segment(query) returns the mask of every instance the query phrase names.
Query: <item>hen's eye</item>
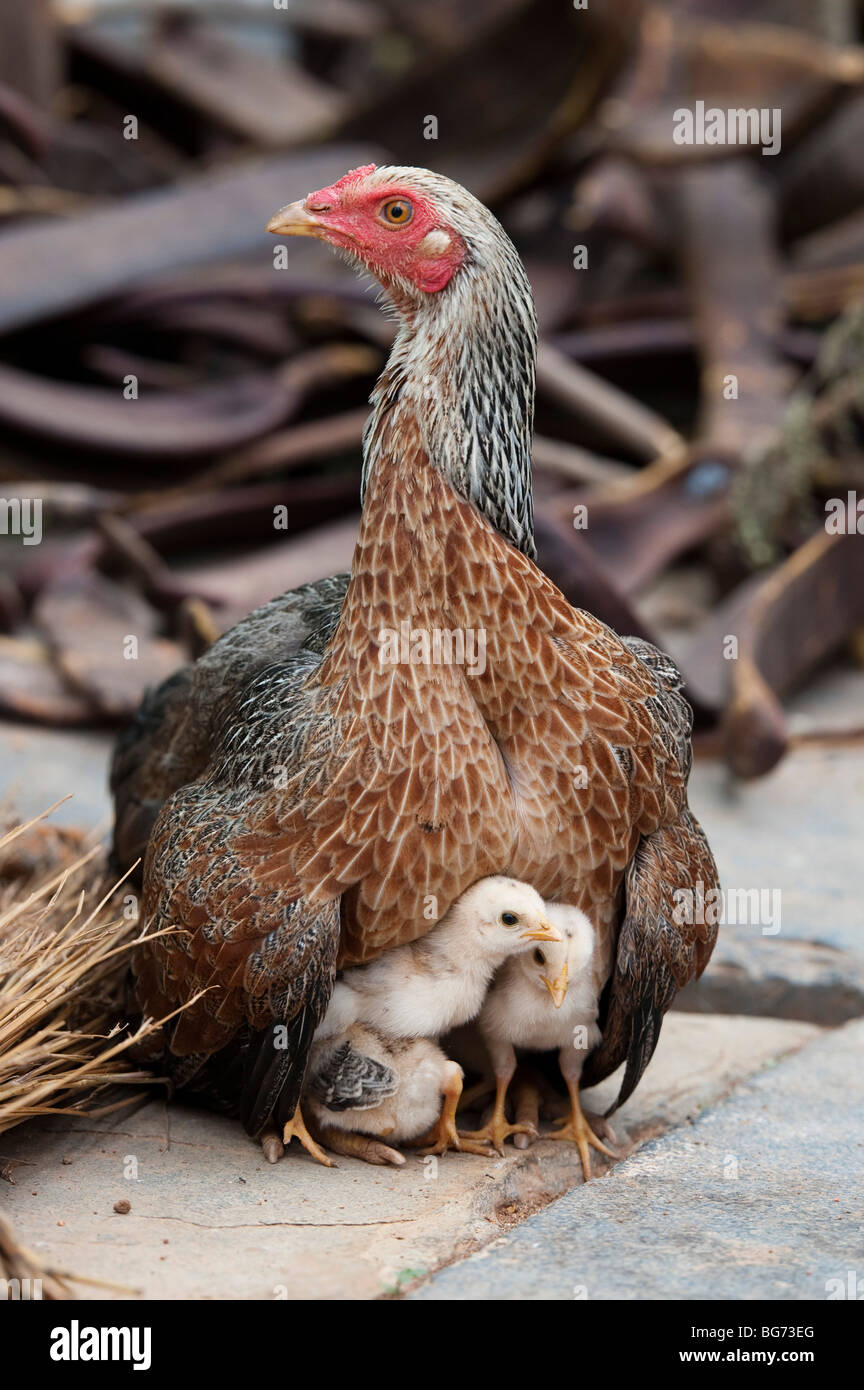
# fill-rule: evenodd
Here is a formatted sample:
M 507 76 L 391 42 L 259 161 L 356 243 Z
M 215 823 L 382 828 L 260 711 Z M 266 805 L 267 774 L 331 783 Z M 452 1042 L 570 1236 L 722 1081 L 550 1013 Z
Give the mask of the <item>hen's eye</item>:
M 400 226 L 407 224 L 413 216 L 413 208 L 410 201 L 399 198 L 390 200 L 384 203 L 380 210 L 379 216 L 389 225 Z
M 512 912 L 506 911 L 501 914 L 500 919 L 503 925 L 510 927 L 514 926 L 518 923 L 519 919 L 518 915 Z
M 534 951 L 534 961 L 539 965 L 544 965 L 546 962 L 545 954 L 539 948 Z

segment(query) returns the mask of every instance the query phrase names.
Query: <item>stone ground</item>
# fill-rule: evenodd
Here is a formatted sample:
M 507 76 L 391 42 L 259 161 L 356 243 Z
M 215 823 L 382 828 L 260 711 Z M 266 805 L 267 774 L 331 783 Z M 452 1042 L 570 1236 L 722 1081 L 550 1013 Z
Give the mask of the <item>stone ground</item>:
M 760 920 L 726 924 L 707 974 L 666 1020 L 658 1052 L 637 1092 L 614 1121 L 624 1158 L 597 1164 L 595 1181 L 586 1186 L 570 1147 L 547 1141 L 499 1160 L 449 1154 L 437 1162 L 411 1157 L 403 1170 L 373 1168 L 345 1158 L 329 1172 L 300 1152 L 271 1168 L 234 1123 L 153 1100 L 131 1115 L 30 1125 L 0 1137 L 0 1156 L 23 1161 L 12 1169 L 15 1185 L 0 1182 L 0 1210 L 47 1263 L 124 1286 L 117 1297 L 367 1299 L 399 1295 L 412 1299 L 824 1299 L 828 1280 L 864 1275 L 864 1021 L 864 974 L 864 935 L 856 874 L 864 835 L 864 744 L 853 739 L 835 746 L 803 745 L 761 782 L 735 787 L 718 764 L 703 761 L 694 768 L 691 800 L 709 835 L 727 890 L 780 890 Z M 76 792 L 57 819 L 91 827 L 106 818 L 106 739 L 0 725 L 0 760 L 19 809 L 33 815 L 69 790 Z M 795 703 L 792 726 L 801 734 L 834 720 L 839 733 L 861 724 L 864 678 L 846 673 Z M 587 1104 L 601 1110 L 612 1096 L 608 1082 Z M 115 1214 L 114 1203 L 126 1198 L 129 1214 Z M 104 1296 L 82 1283 L 81 1297 Z

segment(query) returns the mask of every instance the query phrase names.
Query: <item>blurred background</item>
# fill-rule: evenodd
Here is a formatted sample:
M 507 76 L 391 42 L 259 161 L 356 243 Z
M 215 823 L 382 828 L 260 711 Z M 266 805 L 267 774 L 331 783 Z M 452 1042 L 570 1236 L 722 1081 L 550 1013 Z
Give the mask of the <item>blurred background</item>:
M 857 488 L 864 494 L 864 316 L 864 5 L 852 0 L 593 0 L 586 8 L 556 0 L 208 0 L 0 0 L 0 748 L 27 811 L 41 810 L 74 771 L 78 819 L 105 811 L 104 768 L 110 739 L 144 692 L 258 603 L 287 588 L 349 566 L 357 526 L 361 423 L 392 332 L 367 287 L 315 242 L 276 243 L 263 230 L 273 210 L 367 161 L 418 163 L 454 176 L 496 210 L 524 258 L 535 291 L 542 337 L 534 460 L 540 563 L 574 603 L 670 649 L 682 665 L 696 710 L 699 751 L 717 754 L 739 779 L 767 774 L 796 741 L 854 739 L 864 733 L 864 540 L 856 531 Z M 780 149 L 675 141 L 676 112 L 706 108 L 753 110 L 776 126 Z M 842 499 L 843 524 L 825 528 L 833 499 Z M 38 500 L 41 532 L 22 534 Z
M 65 1292 L 52 1264 L 163 1291 L 164 1244 L 187 1251 L 165 1288 L 211 1298 L 259 1288 L 263 1227 L 254 1226 L 254 1269 L 241 1272 L 239 1232 L 270 1189 L 235 1185 L 248 1162 L 185 1120 L 187 1143 L 146 1151 L 156 1197 L 129 1244 L 100 1223 L 128 1139 L 75 1136 L 77 1167 L 67 1168 L 66 1112 L 113 1115 L 112 1079 L 126 1083 L 125 1106 L 150 1074 L 131 1072 L 117 1031 L 138 907 L 126 884 L 103 902 L 110 749 L 143 695 L 251 609 L 288 588 L 349 568 L 358 524 L 361 427 L 393 333 L 369 288 L 315 241 L 276 241 L 263 230 L 275 210 L 368 161 L 419 164 L 453 176 L 496 211 L 526 261 L 541 329 L 534 469 L 539 563 L 573 603 L 674 653 L 697 717 L 691 801 L 744 916 L 726 912 L 709 970 L 675 1004 L 720 1019 L 668 1019 L 663 1036 L 682 1068 L 652 1071 L 635 1104 L 650 1135 L 822 1028 L 864 1016 L 864 942 L 858 876 L 864 812 L 864 0 L 415 0 L 0 0 L 0 795 L 0 1191 L 34 1257 L 0 1220 L 0 1277 L 45 1277 L 48 1297 Z M 751 1126 L 772 1220 L 760 1228 L 753 1186 L 714 1202 L 737 1225 L 722 1266 L 752 1264 L 757 1284 L 722 1286 L 760 1299 L 793 1248 L 808 1276 L 823 1262 L 800 1232 L 820 1229 L 835 1274 L 853 1268 L 827 1190 L 851 1195 L 860 1167 L 838 1077 L 855 1079 L 845 1054 L 827 1072 L 811 1048 L 804 1084 Z M 348 1268 L 321 1236 L 333 1226 L 331 1188 L 321 1185 L 299 1268 Z M 622 1221 L 643 1251 L 681 1195 L 658 1187 L 659 1225 L 646 1236 L 644 1187 Z M 706 1245 L 691 1240 L 706 1209 L 702 1178 L 664 1278 L 685 1247 L 704 1265 Z M 142 1150 L 164 1131 L 151 1106 L 139 1119 Z M 760 139 L 746 146 L 728 141 L 730 110 Z M 212 1243 L 223 1205 L 238 1212 L 221 1248 Z M 272 1259 L 281 1268 L 294 1171 Z M 50 820 L 3 833 L 69 795 Z M 373 1235 L 362 1229 L 362 1267 L 374 1271 Z M 800 1126 L 805 1138 L 794 1162 L 782 1148 Z M 747 1146 L 738 1122 L 724 1144 Z M 608 1218 L 595 1242 L 606 1260 Z M 23 1123 L 43 1114 L 55 1132 Z

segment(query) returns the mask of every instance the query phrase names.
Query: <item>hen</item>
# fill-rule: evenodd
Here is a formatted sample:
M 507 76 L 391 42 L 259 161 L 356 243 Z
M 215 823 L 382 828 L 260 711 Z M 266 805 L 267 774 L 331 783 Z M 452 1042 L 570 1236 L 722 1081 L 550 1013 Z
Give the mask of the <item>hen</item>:
M 530 290 L 516 252 L 493 215 L 461 187 L 425 170 L 367 166 L 278 213 L 269 230 L 323 238 L 380 281 L 401 321 L 390 359 L 375 391 L 364 441 L 363 516 L 350 577 L 281 597 L 246 620 L 151 701 L 115 764 L 119 858 L 148 839 L 141 910 L 148 931 L 175 924 L 183 931 L 140 945 L 134 962 L 136 1006 L 159 1017 L 206 989 L 152 1044 L 176 1083 L 240 1114 L 250 1134 L 290 1121 L 299 1098 L 309 1044 L 328 1004 L 336 962 L 361 962 L 426 933 L 466 888 L 484 876 L 505 873 L 530 883 L 545 899 L 569 901 L 588 913 L 597 931 L 595 975 L 604 1037 L 585 1068 L 594 1082 L 627 1061 L 619 1102 L 629 1095 L 651 1057 L 664 1013 L 678 990 L 706 966 L 716 928 L 678 909 L 682 891 L 701 901 L 717 880 L 707 841 L 687 808 L 691 718 L 674 665 L 645 643 L 623 641 L 588 613 L 573 609 L 533 562 L 530 463 L 536 333 Z

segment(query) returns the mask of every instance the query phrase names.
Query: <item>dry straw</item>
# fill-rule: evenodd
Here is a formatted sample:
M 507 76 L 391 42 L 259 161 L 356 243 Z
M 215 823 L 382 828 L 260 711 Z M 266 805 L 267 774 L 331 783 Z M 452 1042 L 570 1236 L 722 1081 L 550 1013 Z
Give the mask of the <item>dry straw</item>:
M 129 1062 L 126 1053 L 162 1022 L 146 1019 L 134 1030 L 123 1021 L 125 979 L 131 949 L 143 938 L 133 917 L 125 916 L 118 892 L 123 880 L 106 888 L 104 849 L 98 844 L 86 848 L 80 835 L 46 826 L 42 815 L 0 836 L 0 1134 L 35 1117 L 74 1113 L 100 1115 L 133 1102 L 141 1092 L 115 1090 L 150 1085 L 160 1079 Z M 63 1297 L 70 1275 L 39 1269 L 35 1257 L 16 1244 L 10 1228 L 0 1224 L 0 1278 L 42 1278 L 43 1296 Z M 0 1166 L 0 1176 L 14 1182 L 14 1166 Z

